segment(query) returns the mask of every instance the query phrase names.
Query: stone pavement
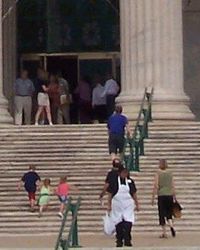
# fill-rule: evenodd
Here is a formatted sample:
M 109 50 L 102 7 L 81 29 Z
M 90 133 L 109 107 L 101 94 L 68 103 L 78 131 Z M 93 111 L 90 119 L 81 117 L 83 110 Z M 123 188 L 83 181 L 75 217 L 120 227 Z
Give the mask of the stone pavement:
M 152 235 L 145 234 L 143 235 L 139 234 L 135 235 L 134 240 L 134 249 L 137 250 L 196 250 L 200 250 L 200 234 L 189 233 L 187 234 L 179 234 L 175 239 L 171 238 L 165 239 L 159 239 L 156 234 Z M 43 236 L 6 236 L 0 235 L 0 250 L 8 250 L 6 249 L 15 250 L 21 250 L 25 249 L 34 250 L 34 249 L 49 250 L 54 249 L 55 242 L 56 240 L 56 236 L 45 235 Z M 86 235 L 81 235 L 80 240 L 80 244 L 81 246 L 91 250 L 92 249 L 98 250 L 103 249 L 108 250 L 112 248 L 113 249 L 115 245 L 115 239 L 102 235 L 88 235 L 84 234 Z

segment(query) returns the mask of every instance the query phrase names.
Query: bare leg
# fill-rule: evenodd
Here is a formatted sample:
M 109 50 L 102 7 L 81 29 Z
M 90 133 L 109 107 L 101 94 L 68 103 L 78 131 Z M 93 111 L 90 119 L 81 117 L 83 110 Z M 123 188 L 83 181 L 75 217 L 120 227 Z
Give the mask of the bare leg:
M 39 213 L 38 217 L 41 217 L 44 209 L 44 206 L 42 205 L 40 205 L 39 209 Z
M 171 219 L 168 220 L 168 224 L 169 226 L 171 231 L 172 237 L 176 237 L 176 232 L 174 228 L 173 220 Z
M 162 233 L 161 238 L 167 238 L 166 225 L 163 225 L 162 228 Z
M 65 206 L 65 204 L 63 203 L 61 203 L 60 208 L 60 213 L 62 213 L 63 214 Z
M 51 126 L 52 124 L 52 120 L 51 113 L 50 106 L 46 106 L 45 108 L 47 116 L 48 121 Z
M 32 199 L 30 201 L 30 207 L 32 212 L 34 212 L 35 208 L 35 201 L 36 200 Z
M 43 111 L 44 107 L 42 106 L 40 106 L 39 105 L 38 110 L 35 117 L 35 124 L 38 124 L 39 119 L 41 114 Z

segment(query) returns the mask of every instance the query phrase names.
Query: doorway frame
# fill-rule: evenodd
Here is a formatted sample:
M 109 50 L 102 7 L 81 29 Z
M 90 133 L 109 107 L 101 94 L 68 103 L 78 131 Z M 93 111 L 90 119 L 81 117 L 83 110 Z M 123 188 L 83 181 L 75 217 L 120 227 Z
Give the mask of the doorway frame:
M 116 69 L 117 61 L 120 60 L 120 52 L 116 51 L 112 51 L 114 52 L 81 52 L 77 53 L 73 52 L 61 53 L 24 53 L 20 55 L 20 70 L 24 69 L 23 68 L 23 62 L 28 60 L 33 61 L 39 61 L 40 66 L 44 68 L 44 70 L 47 70 L 47 57 L 77 57 L 78 62 L 77 65 L 77 70 L 78 74 L 77 78 L 79 81 L 80 77 L 80 61 L 83 60 L 101 60 L 110 59 L 112 62 L 112 74 L 115 79 L 117 73 Z

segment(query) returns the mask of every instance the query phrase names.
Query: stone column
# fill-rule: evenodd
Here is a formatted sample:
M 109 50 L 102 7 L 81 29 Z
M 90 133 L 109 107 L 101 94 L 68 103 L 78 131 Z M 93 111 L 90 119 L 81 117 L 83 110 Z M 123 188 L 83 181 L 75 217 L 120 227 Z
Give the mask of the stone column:
M 123 105 L 126 112 L 130 118 L 135 119 L 138 112 L 142 97 L 145 87 L 154 87 L 153 110 L 154 119 L 193 119 L 194 117 L 188 106 L 189 100 L 184 91 L 183 86 L 183 56 L 182 25 L 182 0 L 125 0 L 120 0 L 121 36 L 121 76 L 122 92 L 116 101 Z
M 3 93 L 3 63 L 4 65 L 3 58 L 3 29 L 2 14 L 3 4 L 3 0 L 0 0 L 0 124 L 9 124 L 13 122 L 13 121 L 8 111 L 8 102 L 5 97 Z

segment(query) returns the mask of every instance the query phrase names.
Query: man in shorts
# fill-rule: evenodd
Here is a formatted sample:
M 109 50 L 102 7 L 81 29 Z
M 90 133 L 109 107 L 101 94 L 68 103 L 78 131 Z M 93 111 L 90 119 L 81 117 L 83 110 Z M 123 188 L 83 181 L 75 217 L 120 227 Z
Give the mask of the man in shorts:
M 23 183 L 25 189 L 28 193 L 29 200 L 30 204 L 30 211 L 33 212 L 35 211 L 35 201 L 36 199 L 35 194 L 37 190 L 37 186 L 38 186 L 40 182 L 40 178 L 38 174 L 34 171 L 36 170 L 35 166 L 30 166 L 28 172 L 24 174 L 20 181 L 18 188 L 19 191 Z
M 122 114 L 122 106 L 118 105 L 115 108 L 115 112 L 109 117 L 107 125 L 108 129 L 109 137 L 109 152 L 111 156 L 112 161 L 116 158 L 118 153 L 121 155 L 123 152 L 124 144 L 124 140 L 125 128 L 127 132 L 128 137 L 130 134 L 130 130 L 128 121 L 127 117 Z

